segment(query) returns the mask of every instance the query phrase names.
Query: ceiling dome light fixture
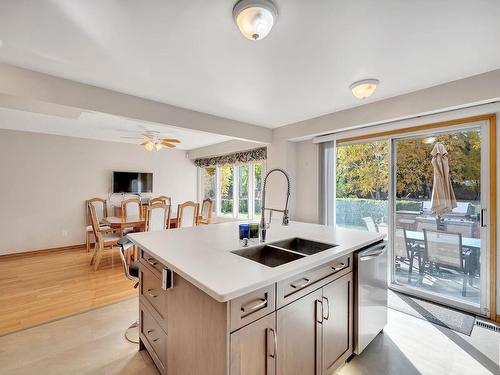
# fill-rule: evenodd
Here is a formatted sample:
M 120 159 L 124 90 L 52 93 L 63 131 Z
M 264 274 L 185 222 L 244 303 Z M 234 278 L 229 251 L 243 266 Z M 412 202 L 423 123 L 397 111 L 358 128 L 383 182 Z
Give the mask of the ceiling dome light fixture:
M 355 97 L 359 99 L 364 99 L 370 96 L 374 93 L 376 89 L 379 84 L 379 80 L 375 79 L 365 79 L 353 83 L 350 85 L 350 89 Z
M 233 9 L 233 17 L 241 33 L 249 40 L 259 40 L 265 38 L 269 33 L 277 20 L 278 14 L 276 6 L 269 0 L 240 0 L 235 5 Z

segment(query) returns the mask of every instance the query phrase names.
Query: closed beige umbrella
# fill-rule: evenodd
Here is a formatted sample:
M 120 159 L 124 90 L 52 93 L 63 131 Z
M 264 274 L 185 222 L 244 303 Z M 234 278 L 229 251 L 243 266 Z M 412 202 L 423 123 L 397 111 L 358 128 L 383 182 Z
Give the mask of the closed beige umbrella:
M 435 144 L 431 153 L 432 157 L 432 163 L 434 171 L 432 196 L 431 203 L 431 211 L 439 216 L 451 212 L 457 205 L 449 174 L 448 153 L 443 144 L 439 142 Z

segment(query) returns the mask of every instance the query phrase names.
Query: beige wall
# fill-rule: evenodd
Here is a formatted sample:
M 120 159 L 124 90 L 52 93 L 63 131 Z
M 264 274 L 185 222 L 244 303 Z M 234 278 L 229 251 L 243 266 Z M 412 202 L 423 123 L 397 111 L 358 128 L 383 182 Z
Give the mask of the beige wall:
M 153 194 L 172 196 L 174 205 L 183 200 L 196 200 L 196 169 L 184 151 L 172 150 L 157 152 L 147 152 L 143 149 L 134 145 L 88 140 L 76 138 L 12 131 L 0 130 L 0 194 L 3 198 L 0 219 L 1 236 L 0 241 L 0 254 L 79 244 L 84 243 L 84 201 L 90 197 L 99 196 L 107 198 L 111 187 L 111 171 L 116 170 L 154 172 Z
M 299 221 L 315 223 L 319 223 L 319 146 L 310 140 L 296 143 L 296 169 L 295 173 L 297 182 L 296 182 L 295 205 L 296 209 L 295 214 L 295 219 Z

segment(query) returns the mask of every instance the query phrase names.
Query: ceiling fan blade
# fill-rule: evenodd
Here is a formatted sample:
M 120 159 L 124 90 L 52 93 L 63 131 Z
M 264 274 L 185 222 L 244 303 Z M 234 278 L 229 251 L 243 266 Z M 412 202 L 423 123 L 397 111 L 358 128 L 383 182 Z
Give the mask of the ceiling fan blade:
M 175 145 L 167 142 L 163 142 L 162 140 L 161 144 L 166 147 L 173 148 L 174 148 L 177 146 Z
M 137 136 L 122 136 L 119 138 L 124 139 L 142 139 L 145 137 Z
M 143 146 L 149 142 L 149 141 L 150 140 L 146 141 L 140 144 L 142 146 Z
M 162 143 L 164 141 L 172 143 L 181 143 L 181 141 L 177 139 L 163 138 L 161 139 Z

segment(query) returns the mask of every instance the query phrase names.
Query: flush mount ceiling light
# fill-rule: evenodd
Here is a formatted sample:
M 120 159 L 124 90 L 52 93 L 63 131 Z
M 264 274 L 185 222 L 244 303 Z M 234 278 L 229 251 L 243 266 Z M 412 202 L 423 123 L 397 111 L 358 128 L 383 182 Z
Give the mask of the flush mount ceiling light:
M 375 79 L 364 79 L 366 80 L 361 80 L 354 83 L 350 85 L 350 89 L 355 97 L 359 99 L 364 99 L 370 96 L 374 93 L 376 89 L 379 84 L 379 80 Z
M 276 22 L 278 15 L 276 6 L 269 0 L 241 0 L 236 3 L 233 9 L 233 17 L 241 33 L 249 40 L 259 40 L 265 38 L 269 33 Z

